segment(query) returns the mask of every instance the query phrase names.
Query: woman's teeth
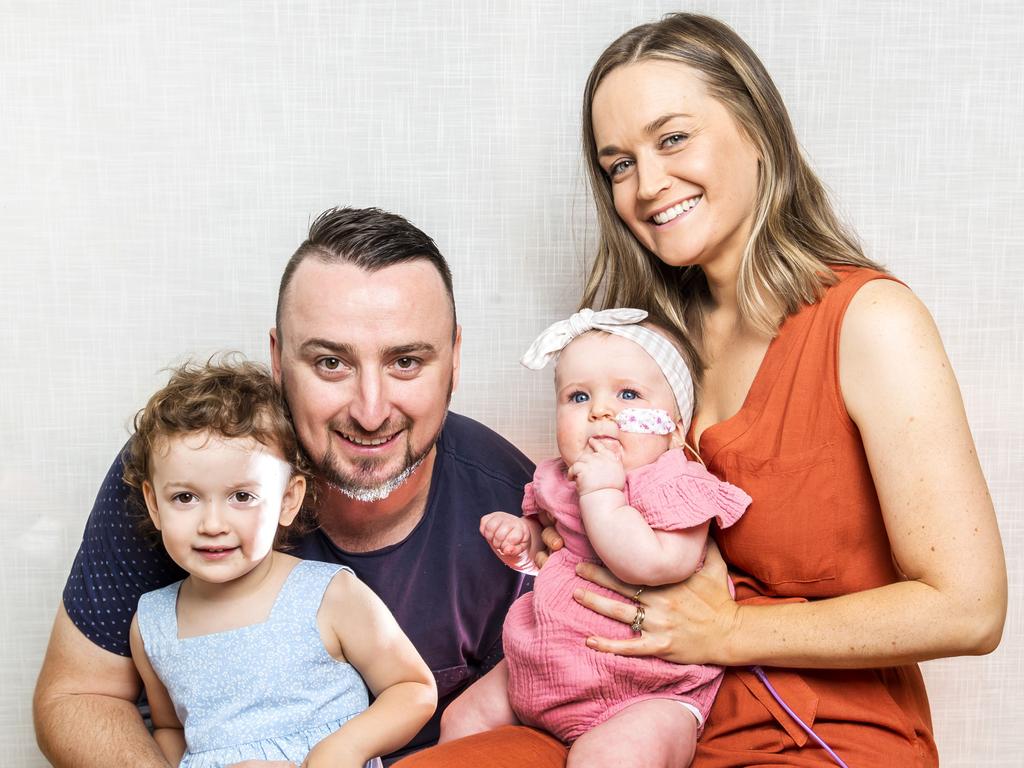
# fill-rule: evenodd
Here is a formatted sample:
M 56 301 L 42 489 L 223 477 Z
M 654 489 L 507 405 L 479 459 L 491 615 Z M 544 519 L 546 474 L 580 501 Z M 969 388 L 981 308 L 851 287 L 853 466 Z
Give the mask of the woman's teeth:
M 654 215 L 651 219 L 657 224 L 662 225 L 674 219 L 680 215 L 690 210 L 700 202 L 702 195 L 699 195 L 686 200 L 666 210 Z

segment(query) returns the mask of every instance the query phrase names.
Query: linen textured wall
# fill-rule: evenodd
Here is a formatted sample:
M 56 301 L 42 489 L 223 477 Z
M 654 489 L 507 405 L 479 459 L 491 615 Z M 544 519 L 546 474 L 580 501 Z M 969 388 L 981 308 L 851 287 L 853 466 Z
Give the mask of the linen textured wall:
M 31 732 L 31 692 L 60 592 L 100 479 L 127 435 L 127 424 L 173 362 L 231 348 L 265 361 L 279 273 L 314 215 L 333 204 L 374 205 L 402 213 L 433 235 L 452 263 L 464 341 L 462 382 L 453 407 L 492 425 L 536 459 L 554 452 L 549 376 L 519 369 L 518 356 L 540 328 L 574 308 L 593 235 L 578 146 L 580 92 L 589 66 L 603 47 L 625 29 L 679 8 L 708 12 L 733 25 L 762 56 L 784 94 L 806 151 L 872 254 L 908 283 L 934 312 L 960 380 L 979 451 L 998 510 L 1010 567 L 1011 609 L 1001 649 L 987 658 L 945 660 L 924 665 L 945 766 L 1017 766 L 1024 749 L 1020 591 L 1024 568 L 1024 407 L 1021 403 L 1024 353 L 1024 154 L 1019 148 L 1024 112 L 1024 23 L 1016 2 L 634 2 L 395 1 L 297 2 L 0 2 L 0 7 L 0 340 L 0 543 L 0 731 L 5 765 L 44 766 Z

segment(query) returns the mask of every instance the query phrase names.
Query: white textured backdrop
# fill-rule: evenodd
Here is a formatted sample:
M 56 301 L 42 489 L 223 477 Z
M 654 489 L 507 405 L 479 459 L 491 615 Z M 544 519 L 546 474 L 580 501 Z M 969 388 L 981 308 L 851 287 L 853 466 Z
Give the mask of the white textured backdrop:
M 571 309 L 579 292 L 582 261 L 593 240 L 578 151 L 578 104 L 591 61 L 616 34 L 682 6 L 663 2 L 379 2 L 20 2 L 0 0 L 0 428 L 0 737 L 6 766 L 44 766 L 33 740 L 29 700 L 54 611 L 98 482 L 126 435 L 129 417 L 162 380 L 159 369 L 174 361 L 230 347 L 264 360 L 279 273 L 315 213 L 334 204 L 376 205 L 402 213 L 434 236 L 452 263 L 465 340 L 463 381 L 454 406 L 496 428 L 536 458 L 552 451 L 548 378 L 519 370 L 516 357 L 542 325 Z M 925 664 L 944 766 L 1017 766 L 1024 752 L 1021 588 L 1024 577 L 1024 438 L 1024 342 L 1024 156 L 1019 145 L 1024 122 L 1024 19 L 1016 2 L 723 2 L 681 4 L 730 22 L 762 56 L 787 100 L 806 150 L 874 257 L 905 279 L 933 310 L 956 368 L 1000 520 L 1010 565 L 1011 609 L 1001 649 L 988 657 Z

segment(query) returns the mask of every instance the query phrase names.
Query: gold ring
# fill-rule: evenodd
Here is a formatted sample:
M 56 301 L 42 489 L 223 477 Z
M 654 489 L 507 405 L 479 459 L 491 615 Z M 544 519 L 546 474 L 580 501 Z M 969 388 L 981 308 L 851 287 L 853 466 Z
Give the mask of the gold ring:
M 643 606 L 636 604 L 636 613 L 631 626 L 631 630 L 636 633 L 641 633 L 644 620 L 645 620 L 645 612 Z
M 633 602 L 638 603 L 641 594 L 644 590 L 644 587 L 639 587 L 631 598 Z

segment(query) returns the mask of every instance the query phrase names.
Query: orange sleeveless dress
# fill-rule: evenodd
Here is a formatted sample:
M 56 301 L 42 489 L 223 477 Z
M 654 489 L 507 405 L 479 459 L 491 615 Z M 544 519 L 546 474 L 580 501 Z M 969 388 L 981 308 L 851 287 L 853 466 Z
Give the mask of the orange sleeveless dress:
M 698 451 L 712 474 L 745 490 L 754 499 L 743 518 L 729 529 L 714 532 L 735 584 L 739 602 L 798 601 L 834 597 L 899 581 L 858 429 L 846 412 L 839 386 L 838 357 L 840 326 L 852 296 L 869 280 L 890 277 L 869 269 L 835 268 L 839 280 L 820 301 L 787 318 L 768 349 L 742 408 L 732 418 L 704 430 Z M 766 670 L 769 679 L 791 708 L 852 768 L 921 768 L 938 765 L 927 696 L 917 665 L 878 669 L 844 670 Z M 825 766 L 833 764 L 771 697 L 761 682 L 744 669 L 728 669 L 696 751 L 693 768 L 749 768 L 753 766 Z M 444 745 L 401 762 L 402 768 L 445 766 L 558 768 L 564 764 L 565 749 L 548 736 L 520 727 L 510 727 Z
M 792 601 L 834 597 L 899 582 L 875 489 L 858 430 L 845 409 L 839 385 L 838 355 L 841 324 L 852 296 L 869 280 L 889 277 L 873 270 L 835 268 L 840 281 L 826 292 L 822 300 L 787 318 L 769 347 L 741 410 L 731 418 L 704 430 L 698 449 L 711 473 L 744 489 L 754 499 L 745 516 L 731 528 L 713 533 L 734 580 L 739 602 Z M 791 708 L 851 767 L 938 765 L 927 696 L 917 664 L 883 669 L 839 670 L 766 670 L 769 680 Z M 833 764 L 769 695 L 763 684 L 744 669 L 729 669 L 713 706 L 693 763 L 696 768 L 763 765 L 816 766 Z

